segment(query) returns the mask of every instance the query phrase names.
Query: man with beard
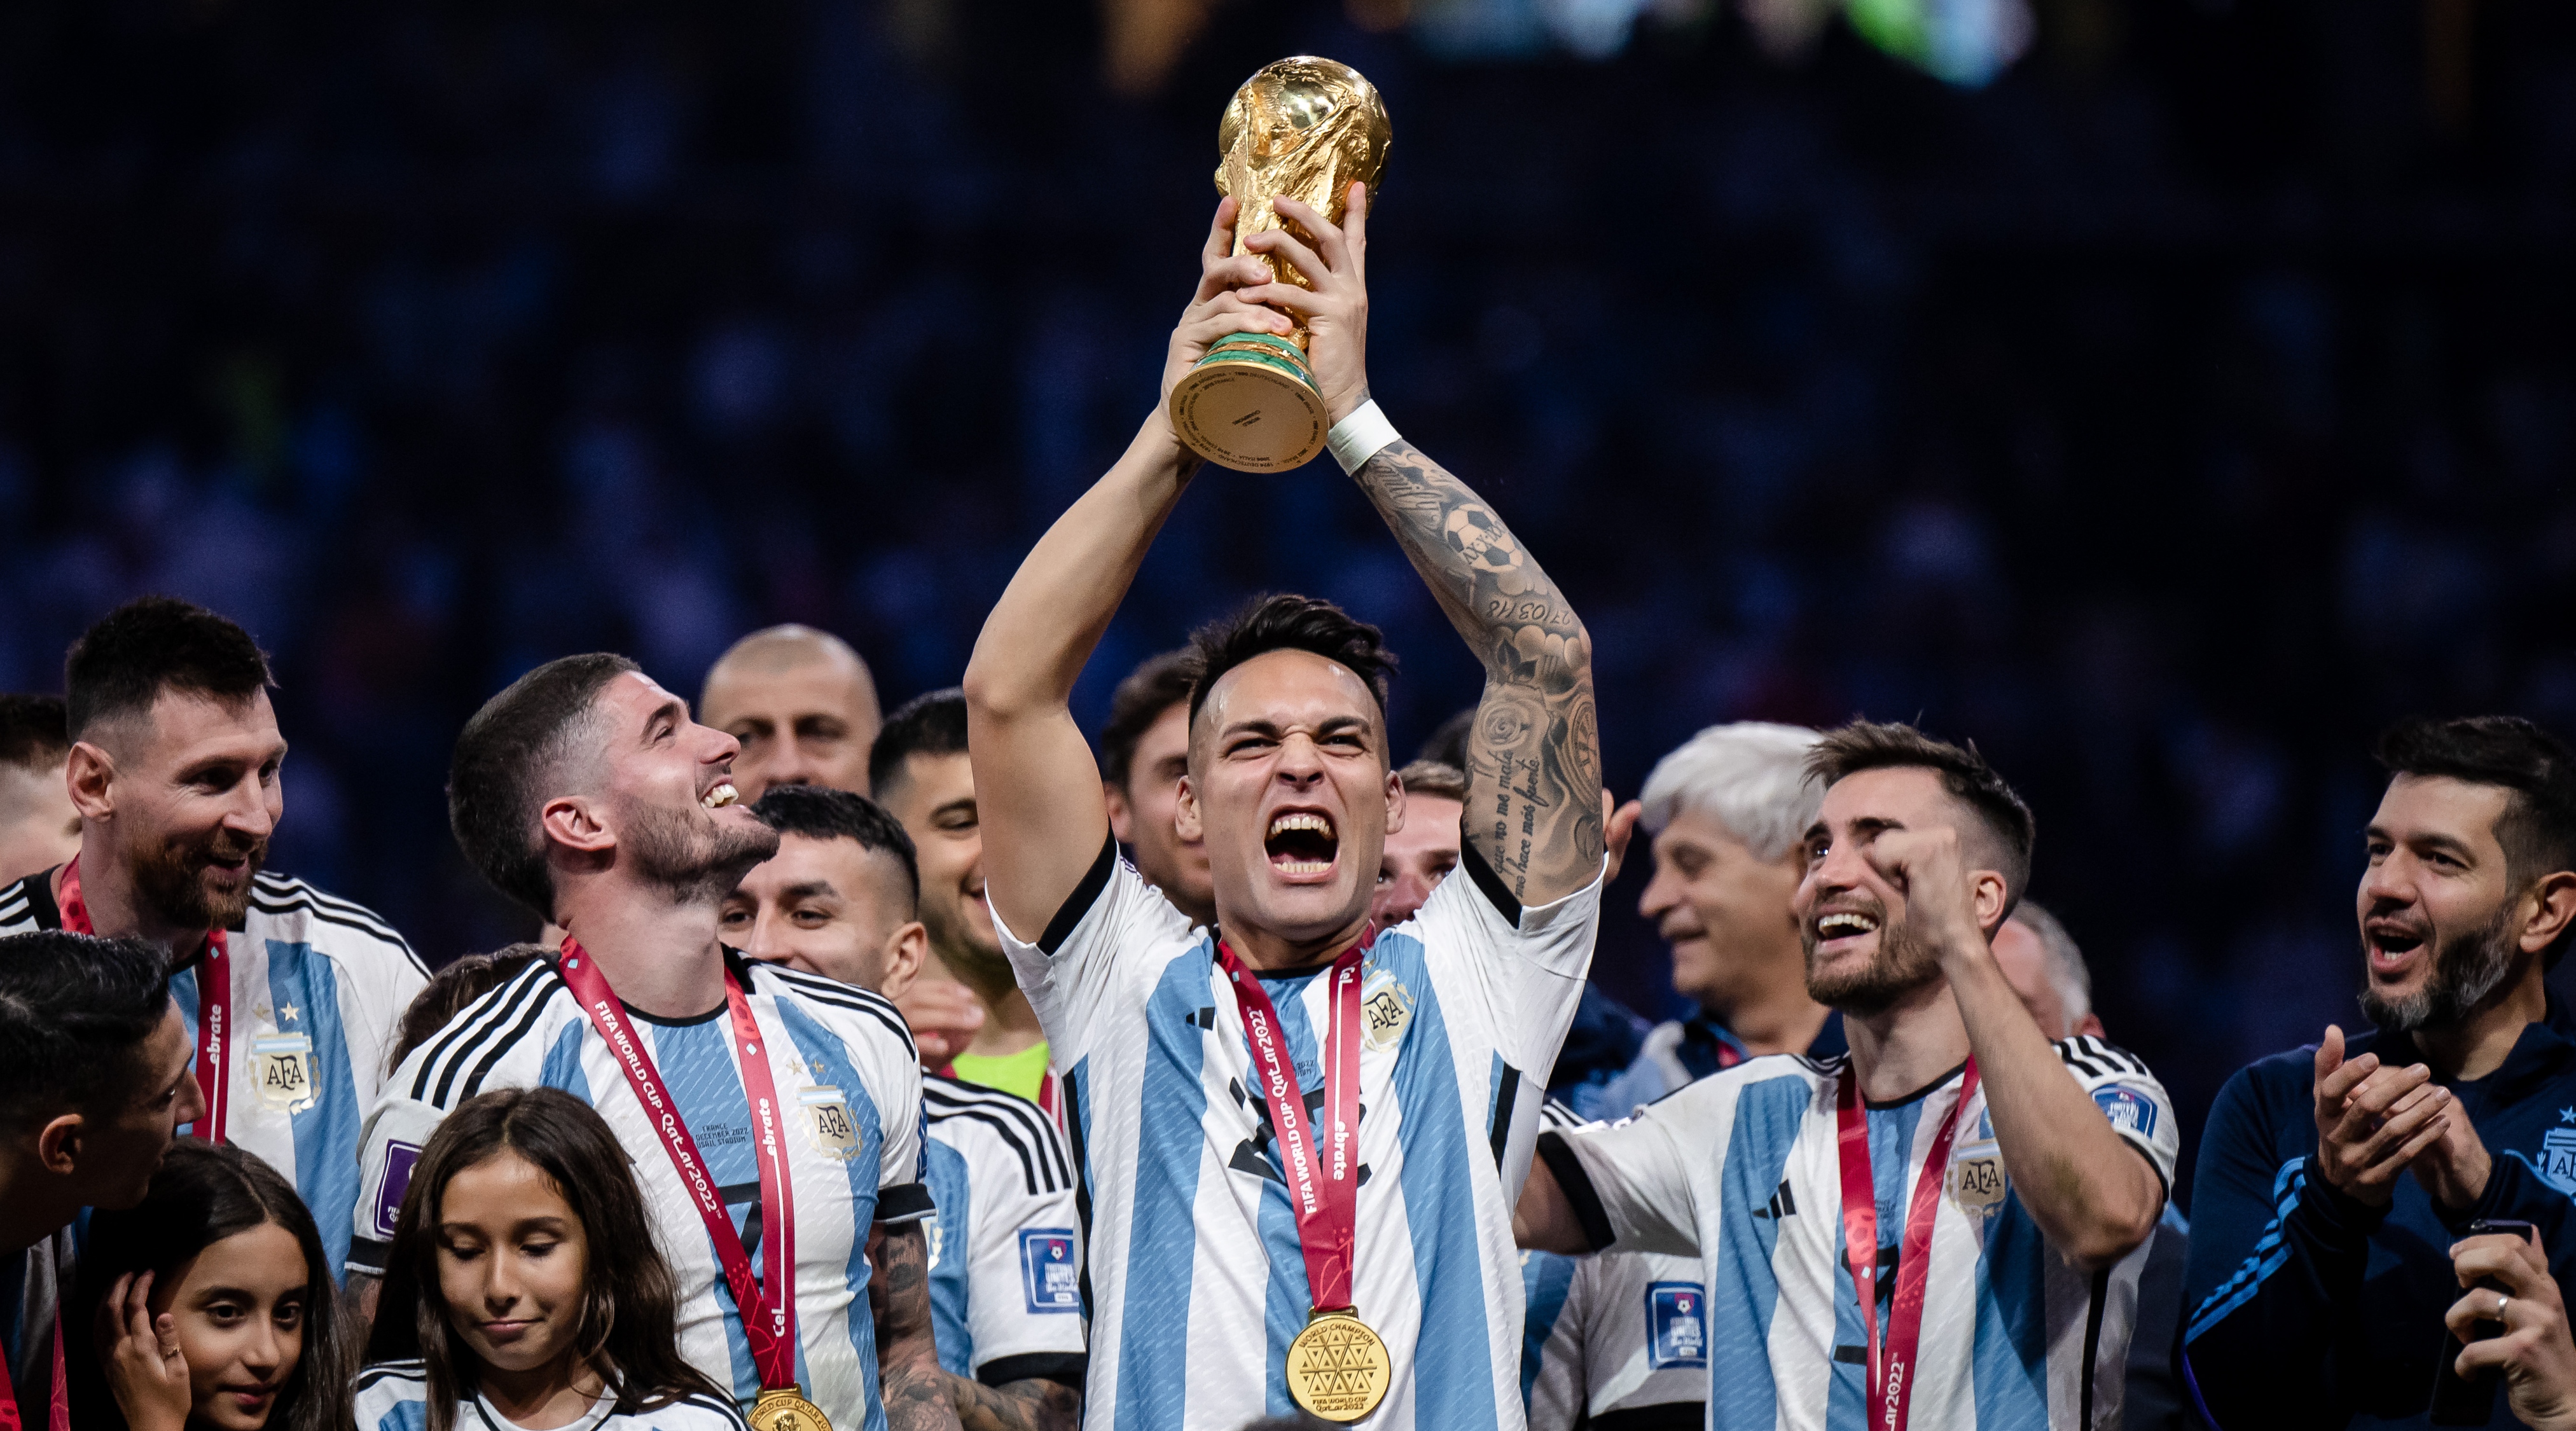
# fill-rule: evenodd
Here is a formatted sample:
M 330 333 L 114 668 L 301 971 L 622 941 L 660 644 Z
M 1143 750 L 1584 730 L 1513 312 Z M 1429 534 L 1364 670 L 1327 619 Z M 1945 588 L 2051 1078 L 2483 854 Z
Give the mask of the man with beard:
M 919 916 L 929 933 L 931 955 L 915 987 L 944 982 L 971 995 L 981 1019 L 948 1018 L 946 1026 L 962 1029 L 944 1066 L 933 1058 L 935 1071 L 1031 1100 L 1061 1120 L 1062 1114 L 1046 1036 L 1003 955 L 985 895 L 982 833 L 975 776 L 966 748 L 967 710 L 963 694 L 954 688 L 919 695 L 894 711 L 870 752 L 870 774 L 881 805 L 901 822 L 916 847 L 920 880 Z
M 1137 666 L 1113 691 L 1110 715 L 1100 737 L 1102 784 L 1113 836 L 1128 851 L 1141 876 L 1196 924 L 1213 924 L 1215 916 L 1207 857 L 1203 840 L 1183 840 L 1175 828 L 1180 784 L 1187 770 L 1189 690 L 1195 674 L 1193 653 L 1186 648 L 1154 656 Z
M 2135 1059 L 2088 1038 L 2051 1046 L 1997 965 L 1988 944 L 2028 882 L 2034 822 L 2025 804 L 1979 755 L 1900 725 L 1856 723 L 1823 736 L 1807 766 L 1826 786 L 1795 899 L 1813 997 L 1843 1013 L 1850 1055 L 1824 1064 L 1793 1056 L 1760 1056 L 1690 1085 L 1617 1126 L 1543 1134 L 1516 1228 L 1524 1245 L 1571 1253 L 1616 1249 L 1698 1257 L 1708 1291 L 1709 1425 L 1717 1431 L 1783 1425 L 1905 1431 L 1917 1409 L 1925 1427 L 2076 1428 L 2118 1424 L 2143 1249 L 2163 1207 L 2178 1145 L 2165 1092 Z
M 528 673 L 485 704 L 458 736 L 448 786 L 451 825 L 462 853 L 498 890 L 567 931 L 558 960 L 537 962 L 463 1010 L 397 1066 L 368 1124 L 354 1266 L 377 1277 L 419 1151 L 449 1110 L 488 1088 L 561 1088 L 595 1107 L 628 1151 L 678 1284 L 680 1354 L 743 1404 L 823 1417 L 841 1428 L 955 1426 L 937 1359 L 927 1294 L 918 1056 L 892 1005 L 870 992 L 781 966 L 748 962 L 719 940 L 720 905 L 748 871 L 776 852 L 780 837 L 739 801 L 729 776 L 736 740 L 691 720 L 686 706 L 620 655 L 562 657 Z
M 2544 730 L 2515 717 L 2407 721 L 2383 735 L 2375 753 L 2392 778 L 2365 835 L 2366 864 L 2355 897 L 2365 971 L 2360 1003 L 2377 1030 L 2350 1037 L 2331 1025 L 2319 1045 L 2269 1057 L 2236 1074 L 2213 1104 L 2196 1171 L 2184 1338 L 2186 1366 L 2212 1416 L 2226 1426 L 2424 1426 L 2444 1342 L 2443 1316 L 2461 1292 L 2449 1251 L 2479 1219 L 2534 1222 L 2555 1277 L 2576 1277 L 2576 1022 L 2543 983 L 2576 927 L 2576 755 Z M 2472 1424 L 2519 1425 L 2500 1398 L 2490 1397 Z M 2522 1309 L 2503 1308 L 2509 1331 Z
M 185 1017 L 207 1113 L 186 1131 L 248 1149 L 290 1178 L 317 1218 L 337 1276 L 358 1191 L 356 1156 L 362 1122 L 377 1093 L 402 1014 L 428 974 L 404 941 L 373 912 L 262 868 L 284 804 L 279 773 L 287 752 L 271 703 L 269 661 L 246 631 L 218 614 L 168 597 L 147 597 L 111 611 L 71 646 L 66 663 L 69 796 L 83 823 L 74 859 L 0 889 L 0 934 L 57 928 L 109 937 L 139 937 L 165 950 L 173 970 L 172 991 Z
M 0 695 L 0 879 L 10 879 L 67 862 L 79 851 L 80 815 L 70 802 L 65 779 L 69 748 L 64 701 L 56 697 L 37 695 Z
M 1385 838 L 1408 818 L 1385 727 L 1391 659 L 1378 631 L 1323 600 L 1272 595 L 1200 629 L 1175 830 L 1205 842 L 1218 923 L 1200 927 L 1117 856 L 1097 773 L 1068 704 L 1078 676 L 1199 464 L 1157 401 L 1119 461 L 1051 526 L 1017 571 L 981 632 L 965 681 L 996 929 L 1063 1067 L 1090 1208 L 1091 1415 L 1128 1431 L 1227 1427 L 1301 1407 L 1386 1431 L 1518 1427 L 1519 1280 L 1507 1231 L 1545 1080 L 1574 1009 L 1594 942 L 1605 853 L 1589 636 L 1571 604 L 1492 506 L 1395 432 L 1369 395 L 1365 365 L 1365 192 L 1354 187 L 1341 225 L 1286 195 L 1270 201 L 1288 228 L 1253 233 L 1235 256 L 1232 199 L 1220 203 L 1202 251 L 1202 280 L 1167 342 L 1164 394 L 1212 347 L 1263 348 L 1304 316 L 1336 461 L 1374 507 L 1484 671 L 1460 867 L 1406 924 L 1369 939 L 1369 914 Z M 1264 255 L 1302 274 L 1312 289 L 1277 281 Z

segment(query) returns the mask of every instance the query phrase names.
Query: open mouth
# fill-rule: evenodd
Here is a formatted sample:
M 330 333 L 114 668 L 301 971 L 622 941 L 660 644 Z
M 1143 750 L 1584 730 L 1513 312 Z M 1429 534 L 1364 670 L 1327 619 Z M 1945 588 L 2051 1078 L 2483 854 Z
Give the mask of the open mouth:
M 702 806 L 710 810 L 722 809 L 737 803 L 739 797 L 735 786 L 728 780 L 721 780 L 701 797 Z
M 2407 967 L 2417 950 L 2423 947 L 2425 940 L 2421 932 L 2396 923 L 2375 921 L 2365 927 L 2370 966 L 2374 972 L 2394 973 Z
M 1880 927 L 1879 919 L 1865 913 L 1845 910 L 1828 912 L 1817 916 L 1814 926 L 1819 946 L 1830 945 L 1845 939 L 1855 939 L 1877 932 Z
M 1337 833 L 1329 817 L 1317 811 L 1285 811 L 1274 816 L 1265 835 L 1265 850 L 1275 871 L 1288 876 L 1314 876 L 1331 872 L 1339 849 Z

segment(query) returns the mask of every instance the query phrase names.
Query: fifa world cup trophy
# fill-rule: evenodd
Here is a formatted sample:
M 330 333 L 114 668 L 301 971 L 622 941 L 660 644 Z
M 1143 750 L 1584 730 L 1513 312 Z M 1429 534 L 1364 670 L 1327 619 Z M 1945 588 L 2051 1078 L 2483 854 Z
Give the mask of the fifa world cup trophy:
M 1350 184 L 1367 183 L 1372 199 L 1391 143 L 1390 123 L 1379 92 L 1356 70 L 1330 59 L 1297 55 L 1268 65 L 1248 79 L 1231 98 L 1220 124 L 1217 187 L 1237 200 L 1234 253 L 1243 256 L 1247 236 L 1265 229 L 1286 229 L 1313 248 L 1314 238 L 1275 212 L 1271 200 L 1284 195 L 1305 202 L 1335 225 L 1343 221 Z M 1168 414 L 1179 437 L 1202 456 L 1227 467 L 1250 472 L 1279 472 L 1305 464 L 1324 448 L 1328 425 L 1326 407 L 1305 353 L 1308 336 L 1302 322 L 1289 337 L 1241 332 L 1218 342 L 1174 387 Z M 1280 281 L 1312 288 L 1306 277 L 1282 259 L 1266 259 Z

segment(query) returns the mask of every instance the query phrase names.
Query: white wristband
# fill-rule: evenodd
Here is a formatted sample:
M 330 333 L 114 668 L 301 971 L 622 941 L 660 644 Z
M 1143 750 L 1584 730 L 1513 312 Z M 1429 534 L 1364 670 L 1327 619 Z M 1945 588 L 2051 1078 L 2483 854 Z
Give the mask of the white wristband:
M 1399 435 L 1373 398 L 1331 427 L 1326 439 L 1328 447 L 1346 474 L 1353 473 L 1380 450 L 1397 440 Z

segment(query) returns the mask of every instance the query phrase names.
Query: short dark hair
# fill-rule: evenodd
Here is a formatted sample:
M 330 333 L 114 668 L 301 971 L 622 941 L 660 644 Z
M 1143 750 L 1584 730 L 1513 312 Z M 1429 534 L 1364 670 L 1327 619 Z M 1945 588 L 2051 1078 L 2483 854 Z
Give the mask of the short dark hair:
M 567 740 L 591 709 L 600 691 L 619 675 L 640 669 L 632 660 L 611 652 L 562 657 L 531 670 L 491 699 L 467 722 L 456 741 L 447 791 L 451 829 L 462 852 L 495 888 L 543 917 L 553 918 L 554 888 L 537 817 L 544 798 L 552 793 L 540 788 L 566 753 Z
M 1383 726 L 1386 715 L 1387 688 L 1398 664 L 1378 627 L 1354 618 L 1330 601 L 1293 594 L 1274 594 L 1255 597 L 1230 615 L 1203 626 L 1193 633 L 1190 649 L 1201 666 L 1190 690 L 1189 718 L 1193 725 L 1215 684 L 1231 670 L 1269 652 L 1286 649 L 1307 651 L 1344 666 L 1358 677 L 1373 697 Z
M 420 1358 L 429 1387 L 427 1424 L 431 1431 L 453 1431 L 458 1401 L 474 1394 L 476 1358 L 455 1331 L 437 1271 L 440 1204 L 453 1177 L 509 1151 L 538 1168 L 582 1222 L 588 1250 L 571 1342 L 601 1373 L 620 1413 L 658 1408 L 686 1396 L 731 1397 L 681 1358 L 677 1348 L 678 1283 L 656 1240 L 654 1225 L 623 1147 L 600 1113 L 558 1088 L 492 1090 L 461 1102 L 432 1133 L 409 1179 L 386 1263 L 385 1282 L 366 1353 L 370 1364 Z
M 1872 769 L 1917 768 L 1936 772 L 1946 793 L 1969 806 L 1999 847 L 1993 851 L 2007 886 L 2006 917 L 2027 889 L 2035 840 L 2035 818 L 2026 803 L 1985 759 L 1972 740 L 1963 746 L 1939 740 L 1908 724 L 1857 720 L 1823 735 L 1807 756 L 1806 770 L 1828 788 L 1849 775 Z
M 87 629 L 68 649 L 65 670 L 67 732 L 72 739 L 83 739 L 100 722 L 148 711 L 165 689 L 206 696 L 227 703 L 246 701 L 274 684 L 268 656 L 242 627 L 209 609 L 168 596 L 146 596 L 124 603 Z
M 350 1425 L 348 1395 L 361 1330 L 341 1304 L 315 1220 L 291 1183 L 257 1155 L 236 1146 L 183 1138 L 173 1142 L 140 1203 L 131 1209 L 95 1211 L 82 1252 L 75 1294 L 62 1316 L 66 1326 L 90 1326 L 117 1279 L 125 1275 L 152 1271 L 163 1286 L 175 1285 L 175 1272 L 213 1244 L 261 1226 L 276 1226 L 292 1236 L 304 1261 L 303 1351 L 280 1387 L 266 1424 L 273 1431 L 344 1431 Z M 73 1424 L 91 1431 L 125 1431 L 127 1425 L 96 1356 L 67 1357 L 66 1373 Z
M 889 714 L 870 747 L 868 771 L 871 790 L 882 792 L 902 770 L 905 760 L 914 753 L 941 757 L 967 751 L 967 707 L 962 688 L 954 687 L 916 695 Z
M 1193 649 L 1185 648 L 1155 655 L 1139 665 L 1114 689 L 1109 718 L 1100 735 L 1103 779 L 1121 790 L 1127 789 L 1137 747 L 1145 733 L 1172 707 L 1189 705 L 1198 670 L 1198 655 Z
M 0 764 L 44 774 L 67 755 L 70 743 L 65 702 L 60 697 L 38 694 L 0 694 Z
M 413 998 L 400 1019 L 395 1047 L 385 1061 L 388 1073 L 477 999 L 511 979 L 535 961 L 553 961 L 555 952 L 535 943 L 515 943 L 492 953 L 466 953 L 437 971 L 426 986 Z
M 2576 753 L 2544 728 L 2526 719 L 2510 716 L 2481 716 L 2445 719 L 2418 717 L 2399 722 L 2381 735 L 2373 748 L 2376 761 L 2393 776 L 2444 777 L 2507 789 L 2511 793 L 2492 830 L 2505 855 L 2508 880 L 2518 892 L 2546 874 L 2576 869 Z M 2546 953 L 2551 965 L 2569 948 L 2570 936 L 2562 936 Z
M 1463 804 L 1467 799 L 1468 779 L 1465 773 L 1455 765 L 1433 759 L 1417 759 L 1403 766 L 1398 773 L 1401 782 L 1408 794 L 1417 794 L 1453 800 Z
M 41 930 L 0 937 L 0 1119 L 15 1127 L 73 1112 L 104 1114 L 136 1098 L 151 1071 L 142 1066 L 142 1045 L 161 1026 L 170 1007 L 168 955 L 160 948 L 135 938 L 102 939 L 60 930 Z
M 913 840 L 898 820 L 869 798 L 850 792 L 813 786 L 787 785 L 771 787 L 752 807 L 752 813 L 784 837 L 791 834 L 818 840 L 851 839 L 865 850 L 893 856 L 902 866 L 913 903 L 918 906 L 920 891 L 917 851 Z

